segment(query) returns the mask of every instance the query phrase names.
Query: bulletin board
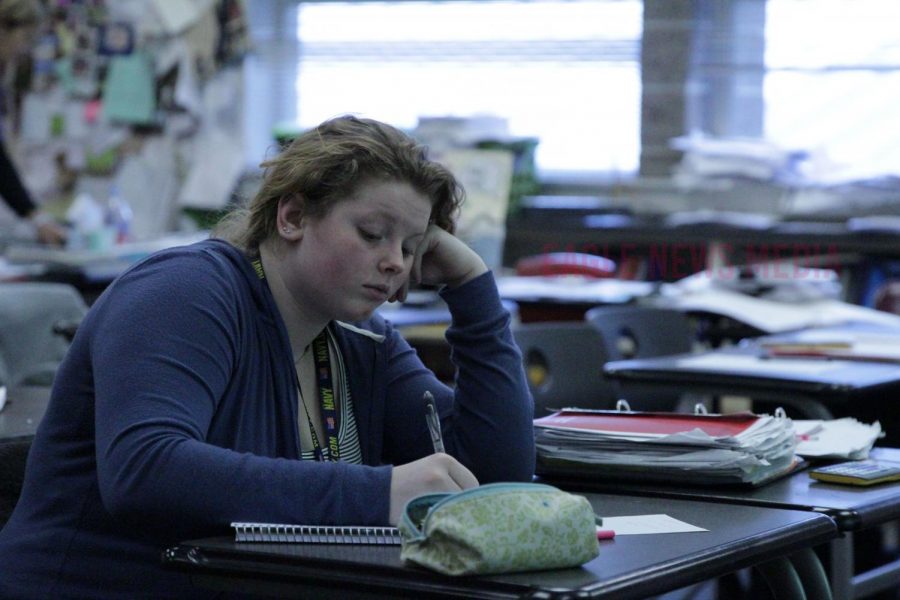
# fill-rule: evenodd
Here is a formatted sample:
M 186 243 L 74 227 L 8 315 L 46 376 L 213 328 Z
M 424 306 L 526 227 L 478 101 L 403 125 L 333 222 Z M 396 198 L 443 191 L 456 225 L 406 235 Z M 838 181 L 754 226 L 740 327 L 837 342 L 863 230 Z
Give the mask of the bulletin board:
M 157 237 L 175 229 L 185 208 L 223 208 L 243 170 L 242 142 L 242 61 L 250 48 L 242 0 L 52 0 L 30 53 L 16 63 L 4 121 L 5 140 L 30 192 L 40 204 L 64 220 L 67 207 L 80 194 L 88 194 L 103 204 L 113 192 L 129 204 L 134 214 L 131 235 L 136 242 Z

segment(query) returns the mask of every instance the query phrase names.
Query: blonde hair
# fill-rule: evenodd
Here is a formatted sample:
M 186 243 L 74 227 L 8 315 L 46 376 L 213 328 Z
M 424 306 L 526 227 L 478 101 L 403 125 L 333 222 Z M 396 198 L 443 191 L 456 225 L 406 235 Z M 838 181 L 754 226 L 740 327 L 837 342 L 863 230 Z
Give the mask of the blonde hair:
M 43 18 L 43 11 L 41 3 L 36 0 L 0 0 L 0 28 L 9 30 L 21 27 L 35 26 L 40 24 Z
M 281 199 L 295 195 L 302 200 L 304 214 L 312 218 L 323 218 L 335 203 L 350 196 L 367 181 L 382 180 L 406 183 L 432 201 L 431 222 L 451 232 L 455 229 L 455 219 L 463 199 L 463 190 L 454 177 L 446 168 L 426 157 L 426 149 L 398 129 L 378 121 L 342 115 L 301 134 L 275 157 L 262 163 L 265 172 L 262 185 L 248 207 L 236 209 L 224 218 L 215 229 L 213 235 L 226 240 L 249 253 L 255 253 L 264 240 L 275 234 L 278 205 Z

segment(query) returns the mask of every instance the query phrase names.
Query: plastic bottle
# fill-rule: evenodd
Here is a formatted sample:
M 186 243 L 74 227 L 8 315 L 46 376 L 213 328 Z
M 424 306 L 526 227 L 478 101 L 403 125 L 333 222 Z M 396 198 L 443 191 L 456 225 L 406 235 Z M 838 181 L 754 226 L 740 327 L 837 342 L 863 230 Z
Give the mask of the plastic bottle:
M 117 185 L 113 184 L 110 189 L 110 192 L 108 200 L 107 223 L 115 232 L 115 243 L 120 244 L 130 240 L 130 235 L 131 223 L 133 216 L 133 211 L 126 201 L 122 199 Z
M 102 205 L 95 200 L 90 194 L 83 192 L 78 194 L 67 212 L 67 220 L 72 224 L 72 234 L 68 242 L 69 249 L 94 249 L 98 250 L 103 249 L 104 211 Z

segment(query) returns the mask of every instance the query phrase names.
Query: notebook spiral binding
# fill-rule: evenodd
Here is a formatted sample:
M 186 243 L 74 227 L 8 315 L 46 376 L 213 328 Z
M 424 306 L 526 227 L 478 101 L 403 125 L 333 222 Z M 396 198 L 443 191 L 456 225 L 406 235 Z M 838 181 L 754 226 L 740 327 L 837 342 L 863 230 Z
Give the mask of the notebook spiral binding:
M 396 545 L 401 543 L 400 531 L 394 527 L 355 526 L 322 526 L 235 522 L 231 524 L 235 532 L 235 542 L 284 543 Z

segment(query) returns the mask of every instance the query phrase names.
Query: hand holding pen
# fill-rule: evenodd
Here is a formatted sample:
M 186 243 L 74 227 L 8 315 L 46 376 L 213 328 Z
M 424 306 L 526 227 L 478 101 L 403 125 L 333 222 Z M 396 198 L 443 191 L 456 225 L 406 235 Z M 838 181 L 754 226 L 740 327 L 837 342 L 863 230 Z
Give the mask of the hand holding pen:
M 425 417 L 432 443 L 434 453 L 405 464 L 394 466 L 391 477 L 389 514 L 389 523 L 397 524 L 408 501 L 424 493 L 454 492 L 479 486 L 478 479 L 467 467 L 445 451 L 439 418 L 434 397 L 427 390 L 424 395 Z
M 425 412 L 425 416 L 435 453 L 445 453 L 441 429 L 440 420 L 437 412 L 435 400 L 433 396 L 429 391 L 424 391 Z

